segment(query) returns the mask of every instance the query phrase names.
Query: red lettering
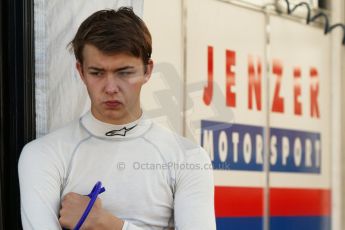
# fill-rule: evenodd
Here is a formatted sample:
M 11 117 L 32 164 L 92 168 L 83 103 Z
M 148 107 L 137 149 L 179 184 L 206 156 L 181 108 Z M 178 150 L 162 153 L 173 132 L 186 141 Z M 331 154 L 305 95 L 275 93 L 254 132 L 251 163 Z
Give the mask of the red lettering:
M 231 89 L 231 87 L 235 85 L 235 73 L 230 68 L 236 64 L 236 59 L 235 61 L 236 55 L 236 54 L 234 51 L 226 50 L 226 105 L 231 107 L 235 107 L 236 105 L 236 95 Z
M 208 83 L 207 87 L 204 87 L 203 98 L 203 100 L 206 105 L 210 105 L 212 99 L 213 93 L 213 48 L 212 46 L 208 46 L 208 64 L 207 68 L 208 76 Z
M 273 60 L 273 73 L 277 78 L 274 92 L 274 96 L 273 100 L 272 109 L 273 112 L 278 112 L 283 113 L 284 111 L 284 99 L 279 95 L 281 82 L 282 74 L 283 70 L 281 62 L 278 60 Z
M 294 106 L 294 114 L 297 115 L 302 115 L 302 105 L 300 101 L 301 89 L 301 69 L 298 67 L 297 66 L 294 70 Z
M 310 111 L 311 117 L 315 117 L 320 118 L 319 108 L 317 98 L 318 100 L 319 89 L 319 85 L 318 72 L 316 68 L 312 67 L 310 70 L 311 83 L 310 86 Z
M 261 110 L 261 88 L 262 70 L 261 63 L 260 59 L 258 59 L 257 72 L 257 76 L 256 76 L 253 58 L 249 55 L 248 66 L 248 74 L 249 78 L 248 81 L 248 105 L 249 109 L 253 109 L 253 90 L 255 94 L 256 106 L 256 107 L 260 112 Z

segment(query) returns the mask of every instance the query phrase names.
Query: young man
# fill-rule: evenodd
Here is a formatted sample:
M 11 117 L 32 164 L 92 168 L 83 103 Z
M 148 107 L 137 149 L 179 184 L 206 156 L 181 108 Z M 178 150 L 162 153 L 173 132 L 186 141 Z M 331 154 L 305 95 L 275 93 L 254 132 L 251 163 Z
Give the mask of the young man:
M 105 10 L 96 12 L 83 22 L 71 44 L 77 60 L 76 66 L 89 94 L 91 101 L 91 111 L 84 115 L 78 120 L 65 127 L 27 144 L 23 150 L 19 163 L 19 174 L 21 194 L 21 205 L 22 221 L 24 230 L 32 229 L 37 230 L 73 229 L 83 213 L 90 199 L 86 196 L 97 181 L 101 181 L 106 191 L 100 195 L 81 229 L 125 229 L 132 230 L 155 229 L 215 229 L 213 176 L 209 157 L 202 148 L 158 126 L 144 116 L 140 106 L 140 89 L 150 78 L 153 67 L 151 56 L 152 47 L 150 33 L 142 20 L 134 14 L 130 8 L 121 8 L 117 11 Z

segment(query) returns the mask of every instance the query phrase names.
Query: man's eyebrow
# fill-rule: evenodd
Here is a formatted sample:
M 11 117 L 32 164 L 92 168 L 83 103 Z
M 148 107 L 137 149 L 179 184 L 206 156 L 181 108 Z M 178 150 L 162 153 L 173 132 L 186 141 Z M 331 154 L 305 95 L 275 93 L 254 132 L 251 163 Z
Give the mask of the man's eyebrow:
M 134 69 L 134 66 L 123 66 L 125 67 L 121 67 L 114 70 L 114 72 L 118 72 L 120 71 Z M 90 66 L 92 67 L 88 67 L 88 70 L 101 71 L 105 71 L 105 69 L 103 68 L 94 67 Z
M 88 67 L 88 70 L 100 71 L 104 71 L 104 69 L 103 68 L 93 67 Z
M 134 69 L 134 66 L 123 66 L 125 67 L 121 67 L 114 70 L 114 72 L 117 72 L 125 70 Z

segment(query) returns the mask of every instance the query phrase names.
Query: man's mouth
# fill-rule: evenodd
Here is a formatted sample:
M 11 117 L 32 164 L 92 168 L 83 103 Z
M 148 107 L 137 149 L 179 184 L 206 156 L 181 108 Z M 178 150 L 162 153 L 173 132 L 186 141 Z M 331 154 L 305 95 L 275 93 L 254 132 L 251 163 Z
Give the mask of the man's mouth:
M 109 101 L 105 101 L 104 103 L 107 107 L 112 108 L 116 108 L 121 105 L 123 104 L 119 101 L 117 100 L 107 100 Z

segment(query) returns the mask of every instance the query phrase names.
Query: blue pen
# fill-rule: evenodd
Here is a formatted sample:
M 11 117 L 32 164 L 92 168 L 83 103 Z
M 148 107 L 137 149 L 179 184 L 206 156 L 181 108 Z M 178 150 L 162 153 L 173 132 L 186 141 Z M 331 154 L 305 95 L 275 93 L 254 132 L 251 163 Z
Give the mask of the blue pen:
M 79 230 L 82 225 L 86 219 L 94 204 L 99 194 L 103 193 L 106 190 L 104 189 L 106 188 L 102 187 L 102 184 L 99 180 L 94 186 L 90 194 L 86 195 L 90 198 L 90 200 L 83 214 L 80 219 L 76 225 L 73 230 Z

